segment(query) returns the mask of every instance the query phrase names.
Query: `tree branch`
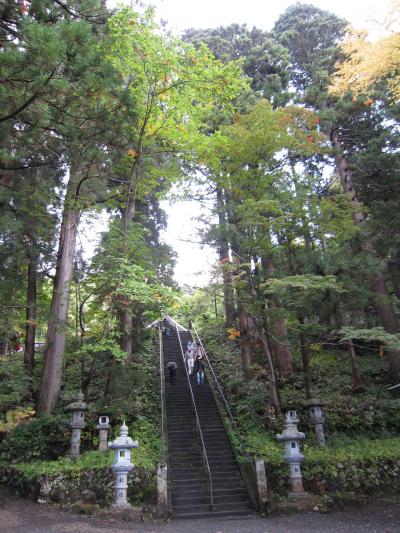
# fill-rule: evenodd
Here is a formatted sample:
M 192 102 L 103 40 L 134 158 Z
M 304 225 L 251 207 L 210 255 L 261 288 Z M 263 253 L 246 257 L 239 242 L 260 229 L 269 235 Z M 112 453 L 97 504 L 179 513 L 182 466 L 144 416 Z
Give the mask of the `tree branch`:
M 57 159 L 55 158 L 45 162 L 34 162 L 33 164 L 21 165 L 8 165 L 4 166 L 4 165 L 0 163 L 0 170 L 14 170 L 12 171 L 21 170 L 25 170 L 23 169 L 42 167 L 48 165 Z
M 5 25 L 4 21 L 0 20 L 0 24 L 4 29 L 15 37 L 19 39 L 21 39 L 21 35 L 16 31 L 12 29 L 6 24 Z
M 32 103 L 40 94 L 42 90 L 52 78 L 55 72 L 58 67 L 58 65 L 57 65 L 48 76 L 43 84 L 40 89 L 39 89 L 18 108 L 12 112 L 5 116 L 1 117 L 0 118 L 0 122 L 3 122 L 10 119 L 15 117 Z

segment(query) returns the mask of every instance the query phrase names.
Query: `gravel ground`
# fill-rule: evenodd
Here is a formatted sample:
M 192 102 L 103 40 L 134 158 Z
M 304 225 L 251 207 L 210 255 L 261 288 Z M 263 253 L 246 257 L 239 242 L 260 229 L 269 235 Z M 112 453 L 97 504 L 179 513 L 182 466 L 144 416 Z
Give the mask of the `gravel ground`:
M 237 519 L 216 519 L 182 520 L 161 524 L 138 524 L 95 517 L 85 517 L 68 513 L 45 505 L 40 505 L 14 496 L 4 488 L 0 487 L 0 533 L 134 533 L 290 533 L 351 533 L 355 532 L 400 533 L 400 505 L 395 503 L 373 503 L 366 506 L 329 514 L 311 513 L 298 513 L 268 518 L 254 516 Z

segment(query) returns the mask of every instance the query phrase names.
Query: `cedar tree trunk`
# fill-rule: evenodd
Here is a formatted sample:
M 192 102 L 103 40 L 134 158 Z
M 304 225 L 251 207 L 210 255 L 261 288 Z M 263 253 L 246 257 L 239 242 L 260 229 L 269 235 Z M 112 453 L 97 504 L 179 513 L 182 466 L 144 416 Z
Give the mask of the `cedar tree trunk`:
M 35 342 L 36 324 L 37 274 L 37 254 L 35 248 L 35 243 L 31 243 L 28 258 L 27 289 L 26 327 L 24 358 L 25 367 L 29 375 L 32 376 L 35 364 Z
M 269 328 L 271 336 L 271 347 L 276 368 L 280 371 L 282 375 L 286 377 L 294 375 L 292 353 L 291 355 L 286 325 L 286 319 L 283 317 L 276 317 L 271 316 L 269 320 Z M 275 269 L 271 259 L 263 257 L 262 262 L 263 267 L 267 270 L 268 274 L 272 277 L 274 276 Z M 270 310 L 276 310 L 279 315 L 279 311 L 282 307 L 279 301 L 276 297 L 272 296 L 268 301 L 268 306 Z
M 44 366 L 40 388 L 39 405 L 39 410 L 42 414 L 51 412 L 57 401 L 61 387 L 63 359 L 65 349 L 69 299 L 77 232 L 77 227 L 79 219 L 79 210 L 76 204 L 76 193 L 78 180 L 78 172 L 75 176 L 71 168 L 71 174 L 67 189 L 61 226 L 55 276 L 50 314 L 44 356 Z
M 229 247 L 226 241 L 226 237 L 222 235 L 218 251 L 220 263 L 222 265 L 224 310 L 226 327 L 232 327 L 235 323 L 235 318 L 234 299 L 232 283 L 230 274 L 226 267 L 229 262 Z M 220 229 L 224 230 L 226 223 L 226 217 L 223 193 L 221 188 L 217 186 L 217 193 L 218 215 Z

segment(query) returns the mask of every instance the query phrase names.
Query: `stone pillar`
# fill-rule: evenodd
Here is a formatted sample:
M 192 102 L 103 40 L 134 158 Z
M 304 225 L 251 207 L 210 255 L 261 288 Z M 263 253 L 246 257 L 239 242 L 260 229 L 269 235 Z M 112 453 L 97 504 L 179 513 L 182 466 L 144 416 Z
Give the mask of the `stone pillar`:
M 166 518 L 168 515 L 168 488 L 167 471 L 167 467 L 166 463 L 158 466 L 157 473 L 157 513 L 159 518 Z
M 321 406 L 325 403 L 321 400 L 317 399 L 311 399 L 305 402 L 305 404 L 309 409 L 310 417 L 312 425 L 313 424 L 317 442 L 320 447 L 326 447 L 324 431 L 324 426 L 325 418 Z
M 138 447 L 138 442 L 132 440 L 132 438 L 128 436 L 128 428 L 124 422 L 120 429 L 120 436 L 113 441 L 108 443 L 108 448 L 113 449 L 115 453 L 114 462 L 112 466 L 116 476 L 115 491 L 116 497 L 115 506 L 116 508 L 131 507 L 127 500 L 127 490 L 128 486 L 127 481 L 128 474 L 134 467 L 130 460 L 131 458 L 131 449 Z
M 99 451 L 107 451 L 108 447 L 107 439 L 108 437 L 108 430 L 110 429 L 109 418 L 109 417 L 104 415 L 100 415 L 99 418 L 98 423 L 96 427 L 99 431 Z
M 267 481 L 265 469 L 265 462 L 262 460 L 256 460 L 255 464 L 256 468 L 257 484 L 259 507 L 261 514 L 264 514 L 265 506 L 268 501 L 268 496 Z
M 73 402 L 66 407 L 66 410 L 73 413 L 73 418 L 70 426 L 72 430 L 71 441 L 70 456 L 71 460 L 75 460 L 79 457 L 80 451 L 80 444 L 81 430 L 86 426 L 84 419 L 84 413 L 87 409 L 87 404 L 83 401 L 84 397 L 82 393 L 77 394 L 77 401 Z
M 286 427 L 282 434 L 276 435 L 277 440 L 285 443 L 285 459 L 290 467 L 290 475 L 292 492 L 288 495 L 293 497 L 300 496 L 305 494 L 302 483 L 302 478 L 300 466 L 304 457 L 300 451 L 300 442 L 305 439 L 305 434 L 298 431 L 297 426 L 299 420 L 296 411 L 289 411 L 286 416 Z
M 292 489 L 292 494 L 300 494 L 305 492 L 302 483 L 302 477 L 300 467 L 300 465 L 303 457 L 300 459 L 296 462 L 291 462 L 289 463 L 290 469 L 290 473 Z

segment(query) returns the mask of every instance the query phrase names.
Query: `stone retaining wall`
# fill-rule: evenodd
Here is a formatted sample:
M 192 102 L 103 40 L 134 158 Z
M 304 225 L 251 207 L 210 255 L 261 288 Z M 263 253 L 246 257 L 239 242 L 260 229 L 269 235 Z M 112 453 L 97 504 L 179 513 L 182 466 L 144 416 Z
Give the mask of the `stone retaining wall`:
M 311 493 L 322 495 L 326 492 L 335 493 L 353 493 L 363 495 L 386 493 L 391 494 L 398 493 L 400 489 L 400 460 L 390 460 L 378 459 L 365 461 L 355 460 L 345 461 L 336 463 L 332 462 L 312 462 L 304 461 L 302 469 L 304 488 Z M 289 476 L 289 467 L 285 464 L 273 465 L 266 463 L 268 489 L 285 496 L 290 489 Z
M 103 468 L 74 471 L 70 470 L 53 474 L 39 475 L 33 478 L 31 476 L 27 477 L 23 471 L 14 465 L 2 473 L 3 481 L 20 495 L 42 503 L 57 503 L 63 505 L 68 505 L 80 501 L 101 506 L 108 506 L 115 502 L 115 491 L 114 487 L 115 477 L 111 468 Z M 155 472 L 153 476 L 143 469 L 136 468 L 134 472 L 128 479 L 128 499 L 138 504 L 152 505 L 156 503 L 157 493 L 156 495 Z

